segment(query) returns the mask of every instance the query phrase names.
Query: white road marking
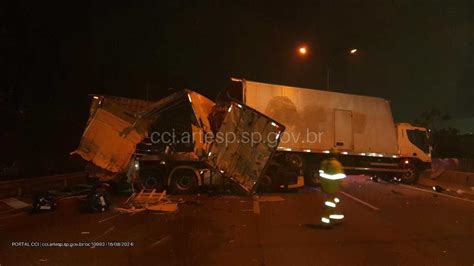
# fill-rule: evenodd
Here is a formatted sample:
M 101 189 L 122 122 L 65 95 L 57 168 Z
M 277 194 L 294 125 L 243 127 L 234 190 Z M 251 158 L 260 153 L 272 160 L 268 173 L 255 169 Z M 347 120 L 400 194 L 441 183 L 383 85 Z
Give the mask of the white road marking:
M 474 200 L 472 200 L 464 198 L 453 196 L 448 194 L 440 193 L 425 189 L 423 189 L 415 187 L 402 184 L 400 184 L 398 185 L 409 189 L 426 192 L 429 193 L 436 195 L 442 196 L 455 199 L 464 201 L 472 203 L 474 203 Z
M 151 245 L 149 246 L 152 247 L 153 247 L 163 242 L 168 240 L 170 238 L 169 234 L 168 236 L 166 236 L 162 238 L 161 238 L 155 242 Z
M 94 242 L 101 238 L 115 229 L 115 226 L 113 226 L 111 227 L 103 233 L 95 238 L 96 239 L 94 239 L 90 242 Z M 96 246 L 92 246 L 91 249 L 94 249 L 95 247 Z
M 376 207 L 373 205 L 364 201 L 353 196 L 345 192 L 341 191 L 340 193 L 366 206 L 374 210 L 378 211 L 379 209 L 380 208 Z
M 119 213 L 115 215 L 114 215 L 99 221 L 98 223 L 101 223 L 116 217 L 122 214 L 123 213 Z

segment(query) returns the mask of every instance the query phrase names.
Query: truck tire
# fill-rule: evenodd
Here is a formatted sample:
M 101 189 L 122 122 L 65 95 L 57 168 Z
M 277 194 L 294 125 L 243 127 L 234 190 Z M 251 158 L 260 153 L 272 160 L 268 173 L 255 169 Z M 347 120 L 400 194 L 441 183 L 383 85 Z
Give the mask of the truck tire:
M 319 167 L 314 165 L 315 166 L 310 166 L 306 169 L 305 170 L 305 176 L 304 174 L 305 180 L 305 185 L 308 186 L 316 187 L 320 186 L 320 180 L 319 171 Z
M 292 153 L 286 155 L 286 160 L 294 167 L 298 169 L 301 169 L 303 167 L 304 163 L 303 164 L 303 159 L 300 155 Z
M 262 176 L 259 183 L 258 188 L 259 192 L 272 192 L 274 189 L 276 185 L 275 183 L 276 179 L 276 169 L 274 168 L 268 168 Z
M 418 170 L 417 169 L 409 168 L 411 169 L 407 169 L 407 171 L 402 174 L 401 178 L 403 183 L 409 184 L 413 184 L 417 182 L 418 179 L 420 174 Z
M 171 185 L 172 193 L 175 194 L 190 194 L 195 193 L 198 187 L 197 177 L 194 171 L 185 169 L 181 170 L 179 170 L 175 172 L 171 178 Z
M 160 192 L 164 190 L 164 181 L 162 176 L 160 175 L 153 175 L 155 176 L 150 176 L 142 178 L 142 186 L 146 189 L 154 189 L 158 192 Z

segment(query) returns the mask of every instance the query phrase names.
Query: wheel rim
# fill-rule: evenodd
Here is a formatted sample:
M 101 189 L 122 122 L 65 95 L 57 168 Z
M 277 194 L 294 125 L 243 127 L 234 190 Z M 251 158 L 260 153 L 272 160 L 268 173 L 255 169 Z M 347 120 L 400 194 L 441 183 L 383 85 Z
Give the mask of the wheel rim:
M 263 187 L 269 187 L 272 183 L 271 177 L 268 175 L 264 175 L 261 180 L 260 183 Z
M 146 177 L 144 184 L 146 188 L 156 188 L 158 184 L 158 182 L 157 178 L 153 177 L 148 177 L 147 179 Z
M 187 190 L 191 188 L 192 184 L 192 179 L 193 177 L 189 175 L 181 175 L 177 180 L 177 187 L 181 190 Z
M 403 176 L 406 178 L 410 178 L 413 177 L 414 173 L 413 170 L 408 170 L 410 171 L 405 172 Z

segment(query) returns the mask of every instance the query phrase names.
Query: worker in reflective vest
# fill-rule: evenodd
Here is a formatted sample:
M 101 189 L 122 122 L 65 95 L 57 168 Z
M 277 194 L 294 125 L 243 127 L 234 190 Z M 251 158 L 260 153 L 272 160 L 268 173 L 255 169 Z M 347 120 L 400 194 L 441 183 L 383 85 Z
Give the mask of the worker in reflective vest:
M 330 227 L 332 224 L 341 222 L 344 218 L 344 216 L 340 211 L 338 207 L 340 200 L 337 194 L 340 190 L 341 185 L 343 180 L 346 176 L 343 171 L 342 164 L 334 157 L 322 161 L 321 166 L 319 171 L 321 188 L 324 195 L 324 210 L 323 214 L 321 218 L 321 224 L 324 226 Z M 334 152 L 335 155 L 338 152 Z

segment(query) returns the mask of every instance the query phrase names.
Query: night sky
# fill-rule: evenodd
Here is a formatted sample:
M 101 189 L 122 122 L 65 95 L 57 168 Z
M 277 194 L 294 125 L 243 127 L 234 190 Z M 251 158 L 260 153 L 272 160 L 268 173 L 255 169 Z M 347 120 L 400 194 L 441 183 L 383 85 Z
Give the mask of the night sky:
M 34 134 L 41 128 L 42 134 L 69 136 L 73 140 L 64 145 L 66 150 L 73 148 L 83 130 L 88 108 L 88 93 L 100 93 L 130 97 L 156 99 L 177 89 L 190 88 L 213 98 L 219 91 L 228 86 L 230 77 L 239 77 L 257 81 L 314 88 L 325 89 L 327 65 L 331 62 L 331 90 L 382 97 L 391 100 L 395 121 L 413 121 L 422 111 L 435 107 L 454 117 L 474 117 L 474 91 L 473 86 L 474 60 L 474 2 L 461 0 L 449 1 L 312 1 L 308 2 L 282 1 L 155 1 L 11 1 L 0 3 L 1 95 L 2 115 L 18 132 Z M 309 54 L 303 59 L 295 52 L 300 43 L 308 46 Z M 356 47 L 360 53 L 351 57 L 346 51 Z

